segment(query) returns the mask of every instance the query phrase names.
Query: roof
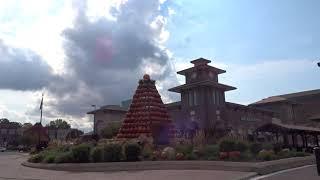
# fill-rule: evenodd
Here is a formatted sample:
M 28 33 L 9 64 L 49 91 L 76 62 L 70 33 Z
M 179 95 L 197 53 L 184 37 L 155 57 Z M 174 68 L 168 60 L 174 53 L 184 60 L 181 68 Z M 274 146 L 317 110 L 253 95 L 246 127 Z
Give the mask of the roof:
M 165 104 L 166 107 L 176 107 L 181 106 L 181 101 L 177 101 L 179 102 L 174 102 Z
M 196 59 L 190 62 L 196 66 L 199 65 L 207 64 L 211 62 L 210 60 L 200 57 L 201 58 Z
M 320 114 L 316 114 L 311 116 L 307 119 L 315 121 L 320 121 Z
M 287 94 L 274 96 L 269 97 L 256 102 L 249 105 L 252 105 L 265 104 L 270 103 L 283 102 L 287 102 L 293 104 L 299 104 L 290 98 L 294 98 L 306 96 L 318 94 L 320 94 L 320 89 L 315 89 L 317 90 L 312 90 L 299 92 Z
M 95 114 L 97 112 L 102 111 L 106 112 L 104 111 L 114 111 L 123 112 L 127 112 L 127 108 L 117 105 L 107 105 L 103 106 L 98 109 L 93 111 L 87 112 L 87 114 Z
M 287 98 L 294 98 L 304 96 L 313 95 L 320 94 L 320 89 L 316 89 L 314 90 L 303 91 L 299 92 L 293 93 L 288 94 L 280 95 L 281 97 L 289 99 Z
M 250 105 L 264 104 L 268 103 L 283 102 L 287 101 L 287 99 L 279 96 L 273 96 L 266 98 L 251 104 Z
M 249 106 L 244 105 L 235 103 L 227 102 L 226 103 L 226 107 L 229 108 L 237 108 L 245 110 L 256 111 L 265 113 L 272 114 L 273 116 L 274 112 L 269 110 L 268 110 L 261 108 L 260 108 Z
M 219 74 L 225 73 L 227 71 L 218 68 L 207 65 L 203 66 L 196 66 L 186 69 L 182 70 L 177 72 L 177 74 L 184 75 L 189 72 L 193 72 L 200 69 L 207 69 L 216 73 Z
M 210 86 L 215 87 L 221 89 L 225 90 L 223 91 L 235 90 L 236 88 L 234 87 L 222 84 L 216 82 L 211 80 L 205 80 L 203 81 L 197 82 L 186 84 L 171 88 L 170 90 L 169 88 L 169 91 L 176 92 L 180 93 L 182 89 L 187 89 L 197 86 Z
M 278 130 L 285 131 L 300 131 L 311 132 L 315 132 L 320 133 L 320 129 L 318 128 L 311 127 L 305 126 L 301 126 L 288 124 L 284 124 L 280 122 L 274 122 L 273 120 L 273 122 L 266 124 L 256 129 L 258 130 L 255 131 L 264 131 L 266 132 L 271 130 L 272 131 L 280 131 Z

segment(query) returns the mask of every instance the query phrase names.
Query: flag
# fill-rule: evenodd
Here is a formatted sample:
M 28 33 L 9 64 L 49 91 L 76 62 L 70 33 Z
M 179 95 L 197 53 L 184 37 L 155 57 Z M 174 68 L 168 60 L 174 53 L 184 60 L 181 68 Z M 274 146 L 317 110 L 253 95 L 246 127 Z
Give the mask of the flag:
M 42 110 L 43 106 L 43 95 L 42 93 L 42 97 L 40 105 L 40 110 Z

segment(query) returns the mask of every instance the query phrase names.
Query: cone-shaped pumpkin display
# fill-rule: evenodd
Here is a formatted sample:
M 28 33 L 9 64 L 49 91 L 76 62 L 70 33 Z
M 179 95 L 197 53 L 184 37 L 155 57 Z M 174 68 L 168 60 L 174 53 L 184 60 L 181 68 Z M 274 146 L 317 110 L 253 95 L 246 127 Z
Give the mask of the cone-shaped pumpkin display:
M 153 137 L 156 144 L 167 144 L 170 139 L 174 137 L 175 129 L 171 119 L 166 108 L 161 99 L 161 97 L 158 92 L 155 85 L 155 81 L 150 79 L 149 75 L 145 74 L 141 80 L 139 80 L 139 84 L 135 93 L 131 104 L 129 110 L 126 114 L 125 118 L 119 131 L 116 138 L 137 138 L 141 135 L 144 135 L 148 137 Z

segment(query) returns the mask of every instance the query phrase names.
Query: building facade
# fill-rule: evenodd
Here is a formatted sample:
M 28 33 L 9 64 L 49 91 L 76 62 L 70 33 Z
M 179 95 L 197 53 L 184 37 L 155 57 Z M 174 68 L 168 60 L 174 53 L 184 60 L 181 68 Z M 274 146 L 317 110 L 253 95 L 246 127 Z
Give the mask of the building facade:
M 265 123 L 271 122 L 274 114 L 270 111 L 259 108 L 246 106 L 225 101 L 225 92 L 233 90 L 237 88 L 219 83 L 219 74 L 225 73 L 226 71 L 208 65 L 211 61 L 203 58 L 199 58 L 190 62 L 195 66 L 178 72 L 177 73 L 185 76 L 185 84 L 169 89 L 169 91 L 180 93 L 181 97 L 181 101 L 167 104 L 170 113 L 176 124 L 177 130 L 190 129 L 195 128 L 214 133 L 219 133 L 218 136 L 222 136 L 226 134 L 237 136 L 242 136 L 246 139 L 248 134 L 252 134 L 255 128 Z
M 315 90 L 295 93 L 270 97 L 249 105 L 243 105 L 225 101 L 225 92 L 237 89 L 231 86 L 219 83 L 219 75 L 227 71 L 207 65 L 212 61 L 202 58 L 191 61 L 194 66 L 176 73 L 185 76 L 185 84 L 169 89 L 170 92 L 180 93 L 181 101 L 166 104 L 169 113 L 175 124 L 177 131 L 190 130 L 204 130 L 219 136 L 227 135 L 236 136 L 245 139 L 254 137 L 253 133 L 257 128 L 270 123 L 276 120 L 282 123 L 306 126 L 319 127 L 320 115 L 320 90 Z M 99 132 L 110 122 L 117 122 L 122 121 L 128 109 L 130 102 L 126 106 L 112 105 L 104 106 L 97 110 L 87 113 L 94 115 L 94 132 Z
M 96 134 L 100 135 L 101 131 L 109 124 L 115 122 L 122 122 L 125 115 L 128 110 L 129 104 L 130 106 L 130 101 L 123 101 L 121 105 L 122 106 L 116 105 L 109 105 L 103 106 L 100 108 L 96 110 L 88 112 L 87 114 L 92 114 L 93 116 L 94 127 L 93 128 L 93 133 Z
M 320 90 L 313 90 L 276 96 L 272 96 L 251 104 L 248 106 L 266 109 L 274 112 L 276 117 L 281 120 L 282 123 L 290 124 L 295 125 L 300 125 L 314 127 L 320 127 Z

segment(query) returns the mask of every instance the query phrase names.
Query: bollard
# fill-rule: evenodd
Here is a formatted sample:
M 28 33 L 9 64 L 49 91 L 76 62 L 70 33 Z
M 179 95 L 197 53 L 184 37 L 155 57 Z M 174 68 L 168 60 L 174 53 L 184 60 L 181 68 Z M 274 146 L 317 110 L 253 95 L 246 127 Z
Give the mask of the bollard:
M 320 176 L 320 148 L 319 147 L 315 147 L 314 150 L 316 158 L 316 162 L 317 168 L 318 176 Z

